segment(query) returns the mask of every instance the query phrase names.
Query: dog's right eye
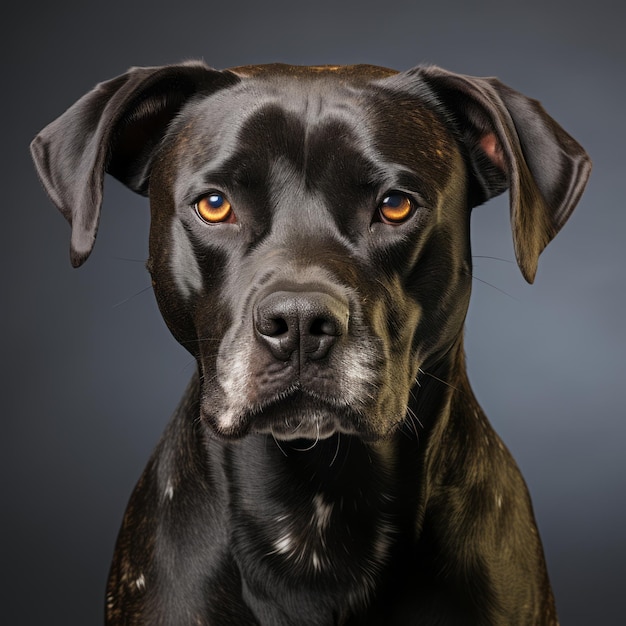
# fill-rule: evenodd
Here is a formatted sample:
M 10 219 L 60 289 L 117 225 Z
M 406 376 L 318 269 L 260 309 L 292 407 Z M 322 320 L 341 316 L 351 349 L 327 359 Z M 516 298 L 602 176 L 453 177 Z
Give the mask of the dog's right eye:
M 218 192 L 212 192 L 198 200 L 195 204 L 195 210 L 202 220 L 210 224 L 227 223 L 233 223 L 236 221 L 234 212 L 231 204 L 225 196 Z
M 398 192 L 393 192 L 385 197 L 378 208 L 378 214 L 381 221 L 386 224 L 396 225 L 405 222 L 410 218 L 414 211 L 414 204 L 408 196 Z

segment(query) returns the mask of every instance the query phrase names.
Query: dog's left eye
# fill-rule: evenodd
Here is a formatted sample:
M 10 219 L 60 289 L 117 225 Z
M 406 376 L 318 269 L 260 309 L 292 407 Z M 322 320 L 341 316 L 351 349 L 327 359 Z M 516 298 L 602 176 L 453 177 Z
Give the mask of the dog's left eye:
M 195 205 L 196 213 L 206 222 L 210 224 L 225 223 L 234 223 L 236 220 L 231 204 L 225 196 L 217 192 L 213 192 L 201 198 Z
M 413 213 L 414 205 L 411 199 L 405 195 L 400 193 L 390 193 L 382 201 L 378 208 L 378 214 L 381 221 L 387 224 L 399 224 L 404 222 L 410 218 Z

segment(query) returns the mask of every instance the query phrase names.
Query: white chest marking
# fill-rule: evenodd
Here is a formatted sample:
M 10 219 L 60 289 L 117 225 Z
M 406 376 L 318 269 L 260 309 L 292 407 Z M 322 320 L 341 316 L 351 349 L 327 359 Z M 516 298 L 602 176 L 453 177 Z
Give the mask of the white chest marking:
M 325 531 L 329 524 L 334 504 L 325 502 L 322 494 L 315 494 L 313 501 L 314 506 L 313 515 L 313 524 L 320 535 Z
M 274 542 L 274 547 L 276 552 L 280 554 L 291 554 L 294 549 L 294 541 L 291 535 L 287 533 Z

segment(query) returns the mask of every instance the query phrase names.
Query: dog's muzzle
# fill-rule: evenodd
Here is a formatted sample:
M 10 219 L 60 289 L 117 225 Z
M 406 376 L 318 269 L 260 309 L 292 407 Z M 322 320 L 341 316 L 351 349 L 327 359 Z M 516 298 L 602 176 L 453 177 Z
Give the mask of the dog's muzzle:
M 262 290 L 252 298 L 249 314 L 233 324 L 222 341 L 217 366 L 217 380 L 222 391 L 221 408 L 213 412 L 210 405 L 215 406 L 207 397 L 206 412 L 218 435 L 237 438 L 251 432 L 271 434 L 280 439 L 317 439 L 329 437 L 336 433 L 363 434 L 366 427 L 362 416 L 368 412 L 363 403 L 376 395 L 372 387 L 377 377 L 372 360 L 373 348 L 359 322 L 358 305 L 350 299 L 347 291 L 334 285 L 321 285 L 307 281 L 302 285 L 279 283 Z

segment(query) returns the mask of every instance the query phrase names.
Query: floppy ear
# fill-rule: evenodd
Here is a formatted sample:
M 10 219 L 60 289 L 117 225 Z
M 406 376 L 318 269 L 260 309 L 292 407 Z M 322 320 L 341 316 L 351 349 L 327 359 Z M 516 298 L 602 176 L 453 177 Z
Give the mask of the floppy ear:
M 232 73 L 213 70 L 198 61 L 184 64 L 150 68 L 132 68 L 127 73 L 98 85 L 39 133 L 31 144 L 31 152 L 41 181 L 50 198 L 72 226 L 71 247 L 71 263 L 77 268 L 87 259 L 93 247 L 98 226 L 105 170 L 134 191 L 147 195 L 151 163 L 155 151 L 169 123 L 185 103 L 197 93 L 208 93 L 239 81 Z
M 451 73 L 436 67 L 419 67 L 407 73 L 422 76 L 455 121 L 462 140 L 466 146 L 471 166 L 470 196 L 471 206 L 477 205 L 509 188 L 511 220 L 516 258 L 523 275 L 530 284 L 534 281 L 539 255 L 564 225 L 580 198 L 591 170 L 591 162 L 584 149 L 547 114 L 539 102 L 522 95 L 493 78 L 478 78 Z

